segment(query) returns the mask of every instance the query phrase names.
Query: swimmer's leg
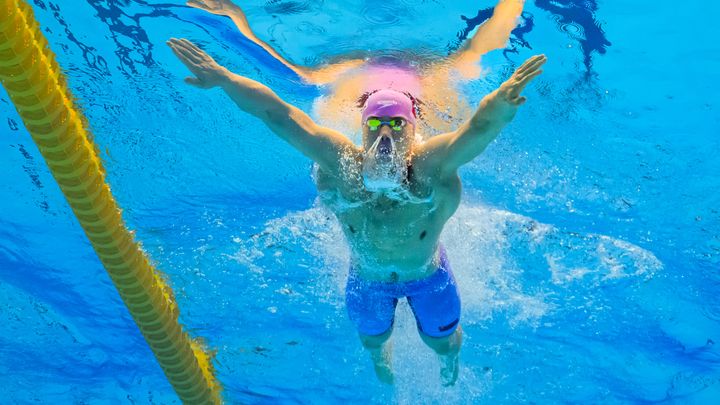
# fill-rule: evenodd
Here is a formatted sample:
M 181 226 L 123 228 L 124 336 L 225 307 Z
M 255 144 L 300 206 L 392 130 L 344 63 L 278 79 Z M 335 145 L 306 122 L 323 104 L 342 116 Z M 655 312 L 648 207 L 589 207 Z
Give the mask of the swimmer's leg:
M 247 38 L 262 48 L 278 61 L 290 69 L 306 82 L 316 84 L 322 84 L 334 81 L 337 76 L 349 69 L 359 66 L 363 63 L 362 59 L 349 60 L 315 69 L 294 65 L 278 53 L 275 49 L 265 42 L 258 38 L 249 26 L 249 23 L 242 9 L 230 0 L 188 0 L 186 5 L 196 8 L 204 10 L 217 15 L 227 16 L 232 20 L 240 32 Z
M 392 328 L 381 335 L 372 336 L 359 334 L 363 346 L 369 351 L 374 367 L 375 373 L 380 381 L 387 384 L 393 384 L 394 378 L 392 368 L 392 343 L 389 339 L 392 332 Z
M 392 332 L 394 321 L 394 314 L 398 299 L 392 294 L 384 289 L 381 283 L 364 280 L 356 276 L 351 269 L 345 291 L 346 305 L 350 320 L 354 323 L 358 331 L 362 344 L 370 352 L 376 374 L 380 381 L 389 384 L 393 384 L 392 361 L 392 348 L 388 340 Z
M 462 342 L 462 331 L 459 325 L 461 312 L 461 304 L 456 281 L 451 269 L 445 249 L 440 245 L 439 250 L 439 259 L 440 265 L 437 271 L 432 275 L 415 285 L 415 291 L 411 291 L 407 297 L 408 301 L 417 321 L 418 330 L 423 341 L 439 355 L 442 361 L 441 374 L 443 385 L 448 386 L 453 385 L 458 378 L 459 364 L 459 353 Z
M 450 60 L 451 65 L 463 75 L 467 79 L 478 78 L 481 72 L 478 63 L 481 57 L 492 50 L 504 48 L 508 41 L 512 30 L 516 28 L 518 21 L 523 9 L 524 0 L 500 0 L 494 9 L 492 17 L 483 23 L 478 27 L 476 32 L 455 54 L 451 55 Z
M 458 377 L 459 371 L 459 353 L 462 343 L 462 330 L 459 325 L 456 330 L 449 336 L 437 338 L 426 335 L 420 331 L 420 335 L 423 341 L 440 356 L 442 364 L 441 369 L 441 377 L 444 385 L 449 386 L 454 385 Z

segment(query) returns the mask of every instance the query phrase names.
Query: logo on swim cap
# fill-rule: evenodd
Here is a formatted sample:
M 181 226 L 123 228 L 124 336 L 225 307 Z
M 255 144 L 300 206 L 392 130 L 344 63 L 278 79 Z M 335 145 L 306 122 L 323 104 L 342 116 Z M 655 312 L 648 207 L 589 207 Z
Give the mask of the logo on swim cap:
M 378 108 L 385 108 L 396 105 L 399 103 L 395 100 L 377 100 Z

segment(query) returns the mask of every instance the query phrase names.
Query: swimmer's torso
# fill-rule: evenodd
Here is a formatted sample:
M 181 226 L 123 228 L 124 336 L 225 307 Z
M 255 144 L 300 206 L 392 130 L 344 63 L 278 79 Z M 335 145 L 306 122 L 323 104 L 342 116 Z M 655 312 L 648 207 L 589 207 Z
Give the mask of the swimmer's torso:
M 384 195 L 366 191 L 360 173 L 361 162 L 351 162 L 344 166 L 344 172 L 334 176 L 318 168 L 316 178 L 317 186 L 322 200 L 333 212 L 340 222 L 351 249 L 351 263 L 353 270 L 366 280 L 403 281 L 419 279 L 432 274 L 438 267 L 437 249 L 438 239 L 445 223 L 459 206 L 461 191 L 460 179 L 455 173 L 445 180 L 429 176 L 424 169 L 415 164 L 409 180 L 405 198 L 391 199 Z

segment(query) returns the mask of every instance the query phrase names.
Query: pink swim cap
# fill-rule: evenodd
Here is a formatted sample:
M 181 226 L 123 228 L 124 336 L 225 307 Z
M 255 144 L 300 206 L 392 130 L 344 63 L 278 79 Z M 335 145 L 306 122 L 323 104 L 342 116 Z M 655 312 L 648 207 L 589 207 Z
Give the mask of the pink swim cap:
M 370 95 L 365 103 L 365 107 L 362 113 L 362 122 L 365 122 L 367 118 L 372 116 L 377 117 L 401 117 L 411 124 L 415 125 L 416 121 L 414 107 L 412 99 L 404 93 L 389 89 L 382 89 Z

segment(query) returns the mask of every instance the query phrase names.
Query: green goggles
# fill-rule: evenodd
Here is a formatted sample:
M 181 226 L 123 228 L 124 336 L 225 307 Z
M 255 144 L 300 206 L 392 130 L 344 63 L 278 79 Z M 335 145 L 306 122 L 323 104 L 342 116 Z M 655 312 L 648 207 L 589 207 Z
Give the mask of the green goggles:
M 367 119 L 366 124 L 370 131 L 377 131 L 381 126 L 386 124 L 390 126 L 394 131 L 401 131 L 406 124 L 406 120 L 402 118 L 397 117 L 391 119 L 387 121 L 384 121 L 378 118 L 371 118 Z

